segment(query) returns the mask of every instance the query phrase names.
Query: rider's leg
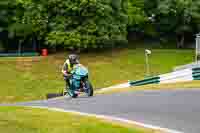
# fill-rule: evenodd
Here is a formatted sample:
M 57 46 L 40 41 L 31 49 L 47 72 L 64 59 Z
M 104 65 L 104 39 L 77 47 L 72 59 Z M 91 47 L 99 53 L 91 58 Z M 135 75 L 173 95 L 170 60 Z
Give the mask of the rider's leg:
M 66 90 L 69 89 L 70 85 L 70 82 L 68 78 L 66 81 Z
M 70 82 L 68 77 L 64 76 L 65 85 L 64 94 L 66 94 L 70 86 Z
M 76 87 L 74 83 L 74 81 L 71 81 L 73 80 L 69 78 L 71 77 L 64 76 L 65 83 L 66 83 L 65 87 L 65 91 L 64 94 L 68 94 L 73 97 L 75 96 L 76 98 L 77 94 L 75 94 Z

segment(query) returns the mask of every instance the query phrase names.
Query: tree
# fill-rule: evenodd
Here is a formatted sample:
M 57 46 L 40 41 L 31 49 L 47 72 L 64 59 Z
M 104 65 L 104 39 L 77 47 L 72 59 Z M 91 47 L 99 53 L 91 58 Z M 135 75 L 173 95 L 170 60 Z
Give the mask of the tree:
M 46 38 L 48 45 L 63 45 L 68 48 L 96 48 L 103 47 L 106 45 L 112 45 L 118 42 L 123 41 L 127 42 L 126 36 L 127 34 L 126 30 L 128 19 L 123 8 L 123 2 L 119 1 L 117 3 L 110 0 L 106 1 L 100 0 L 73 0 L 75 1 L 67 0 L 66 1 L 60 0 L 48 0 L 48 10 L 50 15 L 48 21 L 49 22 L 48 26 L 49 32 Z
M 45 1 L 41 0 L 16 0 L 10 4 L 4 4 L 3 6 L 6 12 L 9 12 L 9 19 L 4 23 L 10 26 L 5 27 L 10 39 L 14 40 L 21 45 L 26 40 L 35 39 L 45 43 L 49 46 L 55 47 L 59 45 L 66 48 L 80 48 L 78 49 L 90 48 L 111 47 L 116 44 L 123 43 L 127 43 L 127 26 L 128 22 L 127 9 L 127 0 L 106 0 L 108 1 L 100 0 L 49 0 Z M 14 4 L 11 9 L 11 4 L 15 3 Z M 4 16 L 5 20 L 7 19 L 5 14 Z M 9 1 L 2 0 L 6 3 Z M 9 8 L 5 7 L 9 5 Z
M 35 1 L 37 2 L 30 0 L 17 0 L 17 11 L 15 19 L 15 24 L 14 24 L 12 29 L 15 29 L 16 33 L 16 36 L 22 37 L 24 39 L 30 38 L 28 39 L 37 38 L 37 40 L 42 40 L 42 38 L 44 38 L 47 31 L 48 16 L 47 9 L 43 6 L 42 1 Z
M 129 25 L 129 30 L 134 31 L 143 31 L 144 29 L 144 25 L 147 19 L 145 15 L 144 8 L 144 0 L 133 0 L 135 1 L 129 0 L 128 3 L 128 11 L 129 23 L 128 27 Z
M 15 1 L 13 0 L 1 0 L 0 3 L 0 41 L 1 41 L 0 43 L 4 43 L 2 44 L 7 45 L 8 41 L 9 35 L 8 29 L 10 24 L 12 23 L 13 17 L 15 11 L 13 11 L 13 10 L 15 6 Z
M 155 15 L 153 24 L 155 25 L 156 32 L 158 32 L 159 36 L 165 34 L 171 34 L 176 36 L 177 40 L 177 47 L 182 47 L 184 46 L 185 34 L 186 33 L 194 34 L 196 31 L 194 27 L 198 27 L 200 18 L 199 15 L 200 15 L 199 10 L 200 12 L 200 2 L 197 0 L 156 0 L 154 1 L 150 1 L 153 3 L 149 5 L 147 5 L 146 12 L 149 15 L 153 14 Z M 146 0 L 147 3 L 150 0 Z

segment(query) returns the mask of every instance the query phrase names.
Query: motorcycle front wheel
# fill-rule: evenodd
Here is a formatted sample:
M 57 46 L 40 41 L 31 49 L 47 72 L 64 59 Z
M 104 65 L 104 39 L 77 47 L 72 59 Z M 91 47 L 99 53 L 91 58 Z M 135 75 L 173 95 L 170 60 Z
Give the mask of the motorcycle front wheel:
M 73 98 L 77 98 L 78 94 L 74 93 L 75 92 L 71 90 L 67 90 L 69 91 L 67 92 L 69 96 Z

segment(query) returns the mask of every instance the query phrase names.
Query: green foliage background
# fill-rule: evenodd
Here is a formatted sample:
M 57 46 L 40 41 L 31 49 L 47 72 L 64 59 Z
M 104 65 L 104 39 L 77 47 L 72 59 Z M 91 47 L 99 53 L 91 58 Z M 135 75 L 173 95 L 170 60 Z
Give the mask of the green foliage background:
M 60 47 L 73 49 L 76 48 L 82 49 L 95 48 L 114 47 L 118 45 L 123 45 L 128 43 L 127 35 L 130 33 L 141 33 L 145 35 L 161 39 L 164 37 L 169 36 L 173 39 L 179 39 L 178 43 L 183 44 L 185 38 L 189 34 L 190 38 L 200 31 L 200 0 L 105 0 L 30 0 L 1 0 L 0 5 L 0 39 L 2 44 L 7 45 L 11 43 L 8 41 L 13 41 L 19 44 L 24 43 L 28 40 L 33 40 L 33 39 L 42 44 L 51 47 L 59 46 Z

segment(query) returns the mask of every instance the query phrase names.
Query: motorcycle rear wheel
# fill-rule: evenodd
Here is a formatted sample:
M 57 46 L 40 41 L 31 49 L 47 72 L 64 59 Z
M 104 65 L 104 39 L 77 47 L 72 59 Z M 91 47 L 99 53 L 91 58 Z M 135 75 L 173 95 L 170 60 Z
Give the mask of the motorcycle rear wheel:
M 85 81 L 85 85 L 86 89 L 85 92 L 89 98 L 90 97 L 93 96 L 93 88 L 92 84 L 88 81 Z

